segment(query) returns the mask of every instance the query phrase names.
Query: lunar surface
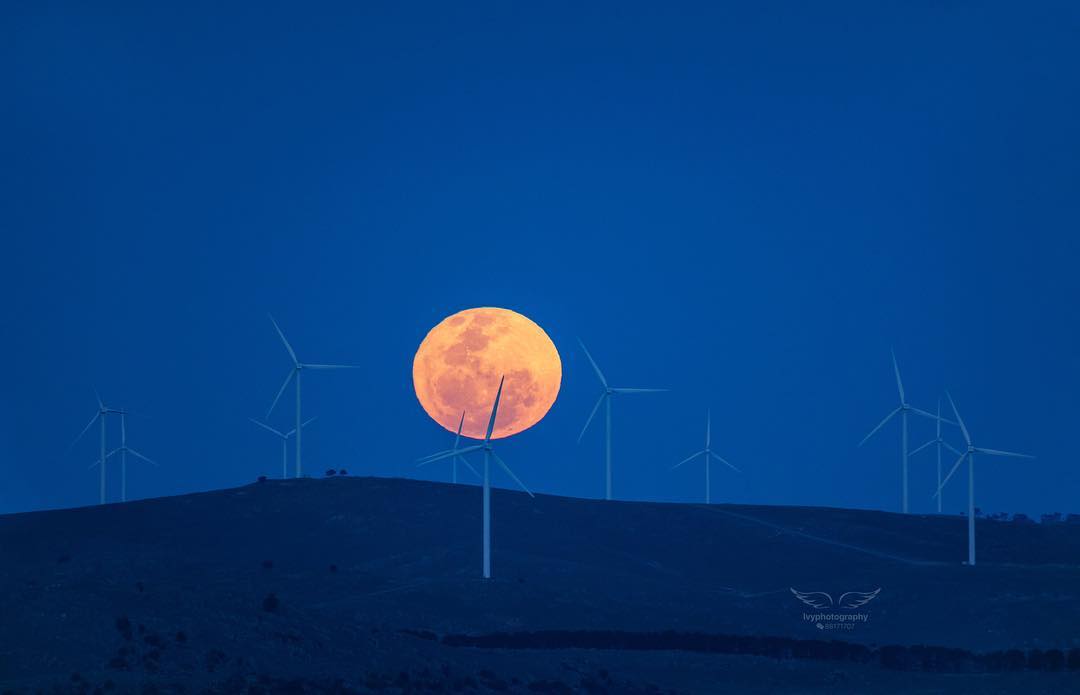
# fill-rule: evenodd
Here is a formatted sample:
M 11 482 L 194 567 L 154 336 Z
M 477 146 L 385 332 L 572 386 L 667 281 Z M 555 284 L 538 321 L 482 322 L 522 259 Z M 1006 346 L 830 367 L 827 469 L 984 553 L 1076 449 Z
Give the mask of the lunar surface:
M 501 376 L 506 376 L 492 438 L 504 438 L 528 429 L 544 417 L 556 399 L 561 383 L 561 359 L 552 341 L 538 325 L 521 314 L 502 308 L 484 307 L 464 310 L 445 319 L 431 330 L 418 348 L 413 365 L 413 378 L 416 395 L 425 411 L 438 423 L 451 432 L 456 432 L 463 412 L 465 416 L 461 435 L 475 439 L 483 439 Z

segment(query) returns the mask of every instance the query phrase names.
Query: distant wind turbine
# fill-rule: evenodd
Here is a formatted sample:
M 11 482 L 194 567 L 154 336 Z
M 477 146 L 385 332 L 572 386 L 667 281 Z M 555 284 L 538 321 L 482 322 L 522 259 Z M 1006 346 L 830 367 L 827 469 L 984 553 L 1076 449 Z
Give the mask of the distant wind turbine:
M 295 428 L 284 433 L 264 423 L 253 418 L 249 418 L 250 421 L 280 438 L 282 443 L 282 479 L 287 478 L 287 441 L 296 432 Z M 313 417 L 302 423 L 301 428 L 305 427 L 317 418 Z
M 997 456 L 1031 459 L 1036 458 L 1028 455 L 978 447 L 974 446 L 970 435 L 962 419 L 950 394 L 947 395 L 964 437 L 967 444 L 967 450 L 961 454 L 948 474 L 939 486 L 935 496 L 940 498 L 943 487 L 956 471 L 966 457 L 968 464 L 968 565 L 972 566 L 976 565 L 975 538 L 974 460 L 975 453 Z
M 535 497 L 531 492 L 492 449 L 491 436 L 494 429 L 502 390 L 505 377 L 501 377 L 483 444 L 438 453 L 422 460 L 423 464 L 431 463 L 456 456 L 461 456 L 476 451 L 483 451 L 484 455 L 482 504 L 483 510 L 483 529 L 482 533 L 483 557 L 482 571 L 484 579 L 489 579 L 491 575 L 491 560 L 490 537 L 491 524 L 490 515 L 490 461 L 492 457 L 502 468 L 530 497 Z
M 697 453 L 693 454 L 671 468 L 674 470 L 687 463 L 699 457 L 704 457 L 705 481 L 705 504 L 711 504 L 710 459 L 714 458 L 737 472 L 742 473 L 739 469 L 715 453 L 711 448 L 711 413 L 707 409 L 707 417 L 705 441 L 705 448 Z
M 100 467 L 99 504 L 104 504 L 106 500 L 106 467 L 105 463 L 107 458 L 106 451 L 106 417 L 111 414 L 123 414 L 122 410 L 110 408 L 105 405 L 96 391 L 95 396 L 98 403 L 98 411 L 68 447 L 69 452 L 74 446 L 97 421 L 100 425 L 100 450 L 99 457 Z
M 607 381 L 602 372 L 580 338 L 579 343 L 584 351 L 602 386 L 603 390 L 578 437 L 578 444 L 582 439 L 585 432 L 602 404 L 605 405 L 605 499 L 612 500 L 612 487 L 611 400 L 613 395 L 620 394 L 664 392 L 668 389 L 642 388 L 618 388 L 609 386 Z
M 942 448 L 946 448 L 957 456 L 961 455 L 961 452 L 944 440 L 942 436 L 941 425 L 943 421 L 941 417 L 941 403 L 939 398 L 937 406 L 936 429 L 936 437 L 913 450 L 910 454 L 912 456 L 916 454 L 920 451 L 932 445 L 936 444 L 937 462 L 936 468 L 937 484 L 937 489 L 942 488 Z M 937 512 L 942 514 L 942 505 L 943 495 L 935 495 L 937 502 Z
M 935 416 L 928 412 L 911 406 L 907 403 L 898 365 L 894 352 L 892 352 L 892 359 L 899 396 L 899 406 L 891 412 L 859 443 L 860 448 L 867 441 L 895 416 L 900 413 L 902 426 L 901 439 L 902 488 L 902 512 L 907 514 L 909 509 L 908 498 L 908 461 L 909 455 L 908 414 L 912 412 L 927 418 L 935 419 Z
M 456 484 L 458 481 L 457 465 L 459 461 L 463 464 L 475 475 L 479 478 L 479 474 L 464 457 L 460 455 L 459 445 L 465 414 L 463 410 L 455 438 L 453 448 L 436 454 L 437 455 L 448 453 L 453 454 L 452 459 L 452 483 Z M 435 454 L 421 459 L 417 465 L 419 467 L 431 462 L 430 460 Z
M 127 455 L 129 453 L 139 459 L 157 467 L 157 463 L 132 448 L 127 446 L 126 441 L 126 419 L 127 411 L 113 411 L 119 413 L 121 426 L 121 446 L 110 452 L 105 458 L 108 459 L 118 453 L 121 455 L 121 502 L 126 502 L 126 471 Z M 92 465 L 98 465 L 97 461 Z
M 296 394 L 296 423 L 294 428 L 296 441 L 296 477 L 300 478 L 302 473 L 301 454 L 302 425 L 301 410 L 301 371 L 305 369 L 318 370 L 345 369 L 360 368 L 354 365 L 317 364 L 301 363 L 298 359 L 295 352 L 285 337 L 281 329 L 271 315 L 267 314 L 294 363 L 268 411 L 266 417 L 270 415 L 288 384 L 295 378 Z

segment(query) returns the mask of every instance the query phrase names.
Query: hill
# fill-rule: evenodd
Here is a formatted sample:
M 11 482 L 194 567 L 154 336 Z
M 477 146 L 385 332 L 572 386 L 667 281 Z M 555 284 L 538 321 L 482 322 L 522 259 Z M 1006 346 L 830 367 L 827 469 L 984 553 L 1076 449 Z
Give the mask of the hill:
M 334 478 L 267 481 L 235 489 L 96 507 L 0 516 L 0 591 L 4 629 L 0 633 L 0 691 L 56 686 L 80 692 L 109 683 L 121 691 L 150 684 L 159 689 L 262 690 L 484 690 L 632 692 L 652 688 L 701 692 L 831 692 L 872 688 L 884 692 L 941 692 L 943 681 L 958 692 L 1060 691 L 1077 673 L 1031 673 L 938 675 L 884 670 L 878 664 L 814 658 L 768 659 L 740 645 L 732 656 L 658 642 L 656 650 L 633 651 L 610 635 L 722 635 L 769 640 L 839 641 L 860 647 L 932 645 L 979 653 L 1010 649 L 1068 650 L 1080 644 L 1080 526 L 979 522 L 980 566 L 964 567 L 966 532 L 963 518 L 818 508 L 606 502 L 494 490 L 494 580 L 480 580 L 480 493 L 477 487 L 398 479 Z M 881 592 L 856 611 L 814 610 L 794 597 L 791 588 L 804 592 Z M 851 625 L 806 614 L 864 613 L 867 619 Z

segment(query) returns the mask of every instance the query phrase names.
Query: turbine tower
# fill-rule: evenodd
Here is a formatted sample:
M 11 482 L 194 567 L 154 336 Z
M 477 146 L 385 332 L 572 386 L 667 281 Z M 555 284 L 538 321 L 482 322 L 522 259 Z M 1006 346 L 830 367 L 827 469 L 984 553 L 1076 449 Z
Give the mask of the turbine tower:
M 287 479 L 287 440 L 296 432 L 295 428 L 285 433 L 283 433 L 268 425 L 253 418 L 249 418 L 250 421 L 280 438 L 282 443 L 282 479 Z M 301 427 L 305 427 L 317 418 L 313 417 L 302 423 Z
M 126 502 L 126 469 L 127 455 L 129 453 L 137 458 L 158 467 L 157 463 L 132 448 L 127 446 L 126 441 L 126 417 L 127 411 L 119 411 L 121 427 L 121 446 L 115 449 L 108 454 L 105 459 L 110 458 L 118 452 L 121 456 L 121 502 Z
M 687 463 L 699 457 L 704 457 L 705 485 L 705 503 L 711 505 L 710 459 L 714 458 L 737 472 L 741 473 L 742 471 L 715 453 L 711 448 L 711 413 L 707 409 L 707 416 L 705 442 L 705 449 L 693 454 L 671 468 L 672 471 Z
M 295 352 L 285 337 L 282 331 L 272 316 L 268 314 L 271 321 L 294 363 L 270 407 L 267 412 L 266 419 L 270 416 L 280 397 L 291 381 L 295 378 L 296 398 L 295 436 L 296 440 L 296 477 L 300 478 L 302 473 L 301 454 L 301 440 L 302 428 L 301 405 L 301 372 L 306 369 L 315 370 L 350 369 L 360 367 L 355 365 L 316 364 L 302 363 L 298 360 Z
M 423 464 L 430 463 L 476 451 L 484 451 L 482 510 L 483 518 L 482 541 L 483 550 L 482 573 L 484 579 L 491 579 L 491 559 L 490 536 L 491 527 L 490 512 L 490 460 L 493 459 L 530 497 L 534 497 L 533 493 L 523 484 L 500 457 L 492 450 L 491 437 L 495 424 L 505 376 L 501 377 L 483 444 L 438 453 L 422 460 Z
M 940 498 L 943 487 L 956 471 L 966 457 L 968 462 L 968 565 L 973 567 L 976 563 L 975 540 L 975 526 L 974 513 L 975 509 L 974 494 L 974 453 L 997 456 L 1035 459 L 1029 455 L 984 448 L 974 446 L 970 435 L 948 391 L 947 395 L 964 437 L 967 444 L 967 450 L 962 453 L 934 495 Z
M 111 414 L 123 414 L 122 410 L 110 408 L 105 405 L 96 391 L 95 396 L 98 403 L 98 411 L 69 446 L 69 452 L 74 446 L 97 421 L 100 426 L 100 440 L 99 459 L 100 465 L 99 504 L 104 504 L 106 500 L 106 467 L 105 462 L 107 457 L 106 452 L 106 417 Z
M 939 398 L 937 406 L 936 431 L 936 437 L 913 450 L 910 454 L 913 456 L 922 450 L 932 445 L 936 444 L 937 462 L 936 469 L 937 485 L 937 489 L 942 488 L 942 448 L 946 448 L 955 455 L 960 456 L 961 452 L 944 440 L 942 436 L 941 427 L 943 420 L 941 417 L 941 404 Z M 935 495 L 937 502 L 937 512 L 942 514 L 942 505 L 943 495 Z
M 908 460 L 909 456 L 908 417 L 909 413 L 914 413 L 935 420 L 935 416 L 928 412 L 911 406 L 907 402 L 896 358 L 893 351 L 892 359 L 899 396 L 899 406 L 885 417 L 859 444 L 860 447 L 876 433 L 898 413 L 901 417 L 901 456 L 902 478 L 902 512 L 906 514 L 909 510 L 908 497 Z
M 453 448 L 439 453 L 439 454 L 452 453 L 452 483 L 456 484 L 458 482 L 457 465 L 459 461 L 463 464 L 475 475 L 479 478 L 479 474 L 464 457 L 460 455 L 459 445 L 465 414 L 463 410 L 455 438 Z M 429 463 L 432 456 L 421 458 L 416 466 L 420 467 Z
M 611 401 L 613 395 L 621 394 L 664 392 L 668 389 L 640 388 L 618 388 L 609 386 L 607 381 L 602 372 L 580 338 L 579 343 L 595 372 L 602 386 L 603 390 L 578 437 L 578 443 L 580 443 L 589 425 L 592 421 L 601 405 L 605 405 L 605 500 L 612 500 L 612 488 Z

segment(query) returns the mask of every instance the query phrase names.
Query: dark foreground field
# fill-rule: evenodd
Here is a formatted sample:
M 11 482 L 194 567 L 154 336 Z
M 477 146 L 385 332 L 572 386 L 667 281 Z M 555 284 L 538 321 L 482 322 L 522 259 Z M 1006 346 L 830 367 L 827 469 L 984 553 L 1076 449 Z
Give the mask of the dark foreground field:
M 964 519 L 832 509 L 623 503 L 494 492 L 495 580 L 480 581 L 480 500 L 478 488 L 393 479 L 337 478 L 263 482 L 238 489 L 115 505 L 0 517 L 0 691 L 427 692 L 1007 693 L 1080 692 L 1080 529 L 1075 525 L 1019 525 L 980 521 L 980 567 L 966 568 Z M 803 618 L 814 611 L 793 597 L 790 589 L 832 593 L 882 591 L 858 611 L 868 616 L 849 631 Z

